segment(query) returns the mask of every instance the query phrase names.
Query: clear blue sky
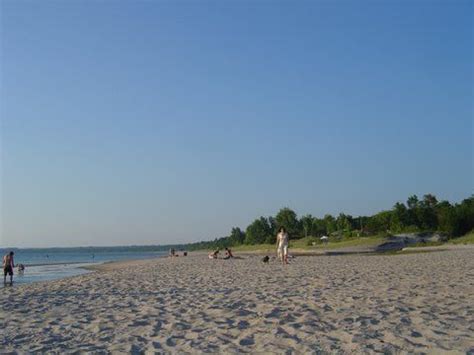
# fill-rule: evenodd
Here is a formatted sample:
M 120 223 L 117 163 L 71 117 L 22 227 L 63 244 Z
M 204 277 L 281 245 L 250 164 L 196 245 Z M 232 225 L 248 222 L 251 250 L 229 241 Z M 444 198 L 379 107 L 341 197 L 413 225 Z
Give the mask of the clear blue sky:
M 293 208 L 300 215 L 308 213 L 319 216 L 329 213 L 369 214 L 388 208 L 412 194 L 434 193 L 439 198 L 457 202 L 473 193 L 473 6 L 471 1 L 40 1 L 5 1 L 1 1 L 1 51 L 2 246 L 53 246 L 153 244 L 201 240 L 225 236 L 233 226 L 246 227 L 255 217 L 273 215 L 284 205 Z

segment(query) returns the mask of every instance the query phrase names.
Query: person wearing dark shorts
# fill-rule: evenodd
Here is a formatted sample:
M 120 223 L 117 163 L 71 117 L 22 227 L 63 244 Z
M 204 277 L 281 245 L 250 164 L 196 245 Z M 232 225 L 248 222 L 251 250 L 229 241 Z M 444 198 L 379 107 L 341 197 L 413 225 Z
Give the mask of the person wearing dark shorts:
M 6 284 L 6 278 L 8 274 L 10 277 L 10 283 L 12 286 L 13 282 L 13 277 L 14 261 L 13 257 L 15 252 L 11 251 L 10 253 L 6 254 L 3 258 L 4 279 L 4 284 Z

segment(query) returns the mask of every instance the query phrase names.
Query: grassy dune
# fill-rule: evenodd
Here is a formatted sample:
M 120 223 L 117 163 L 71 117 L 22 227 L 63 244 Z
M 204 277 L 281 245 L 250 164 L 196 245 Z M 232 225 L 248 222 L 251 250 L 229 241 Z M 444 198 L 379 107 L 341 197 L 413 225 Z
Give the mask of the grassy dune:
M 463 236 L 449 241 L 450 244 L 474 244 L 474 231 L 472 231 L 467 234 Z
M 308 251 L 315 250 L 329 250 L 350 247 L 359 247 L 376 245 L 384 241 L 385 237 L 379 236 L 372 236 L 370 237 L 364 237 L 348 239 L 340 241 L 330 242 L 326 245 L 322 244 L 317 244 L 314 246 L 307 244 L 312 240 L 309 238 L 304 238 L 296 240 L 291 240 L 289 245 L 290 249 L 295 249 Z M 276 248 L 276 244 L 258 244 L 254 245 L 242 245 L 233 247 L 231 250 L 247 252 L 275 252 Z
M 339 241 L 330 242 L 326 245 L 318 243 L 314 246 L 310 244 L 312 238 L 304 238 L 290 241 L 290 249 L 295 250 L 313 251 L 324 250 L 331 250 L 343 248 L 362 247 L 368 247 L 377 245 L 385 241 L 386 237 L 384 236 L 378 235 L 374 236 L 346 239 Z M 243 252 L 275 252 L 276 248 L 276 244 L 258 244 L 254 245 L 243 245 L 232 247 L 232 250 Z M 474 230 L 469 233 L 459 238 L 450 240 L 447 244 L 474 244 Z M 419 247 L 427 247 L 427 242 L 422 244 L 409 246 L 414 248 Z M 443 245 L 443 243 L 432 243 L 429 245 L 434 246 Z

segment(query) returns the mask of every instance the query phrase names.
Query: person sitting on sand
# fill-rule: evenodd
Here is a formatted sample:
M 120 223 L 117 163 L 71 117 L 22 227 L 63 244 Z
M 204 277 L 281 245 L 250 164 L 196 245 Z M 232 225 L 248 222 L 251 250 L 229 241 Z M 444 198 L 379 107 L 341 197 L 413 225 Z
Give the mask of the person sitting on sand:
M 225 250 L 225 254 L 224 259 L 229 259 L 234 257 L 230 249 L 226 247 Z
M 14 284 L 13 283 L 14 257 L 13 259 L 14 253 L 15 252 L 11 251 L 8 254 L 4 255 L 3 259 L 4 279 L 4 284 L 6 284 L 6 281 L 7 273 L 10 277 L 10 285 Z
M 289 237 L 284 227 L 281 227 L 277 236 L 277 251 L 278 257 L 284 264 L 288 264 L 288 251 Z
M 219 249 L 215 250 L 212 254 L 211 252 L 208 257 L 211 259 L 218 259 Z

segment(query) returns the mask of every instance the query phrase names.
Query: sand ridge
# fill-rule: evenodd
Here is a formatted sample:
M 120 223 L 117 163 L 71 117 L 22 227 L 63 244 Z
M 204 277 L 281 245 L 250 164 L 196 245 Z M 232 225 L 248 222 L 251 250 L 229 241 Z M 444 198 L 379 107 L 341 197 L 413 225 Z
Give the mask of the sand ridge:
M 238 260 L 209 260 L 205 255 L 108 264 L 93 273 L 56 281 L 2 288 L 0 294 L 1 311 L 0 346 L 1 351 L 38 352 L 56 351 L 117 352 L 276 352 L 316 353 L 379 352 L 474 352 L 474 248 L 430 253 L 382 256 L 378 255 L 311 256 L 297 257 L 288 267 L 275 262 L 263 265 L 259 255 L 248 255 Z

